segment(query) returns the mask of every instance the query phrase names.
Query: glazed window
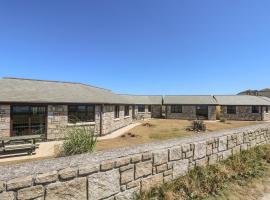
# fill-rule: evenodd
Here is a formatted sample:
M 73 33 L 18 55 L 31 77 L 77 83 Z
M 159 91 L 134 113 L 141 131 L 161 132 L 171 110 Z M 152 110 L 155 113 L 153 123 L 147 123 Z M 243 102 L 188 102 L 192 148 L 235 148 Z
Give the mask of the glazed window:
M 95 120 L 95 106 L 93 105 L 69 105 L 68 108 L 68 122 L 70 123 L 87 122 L 94 122 Z
M 236 106 L 227 106 L 227 114 L 236 114 Z
M 252 106 L 252 113 L 260 113 L 260 106 Z
M 171 113 L 182 113 L 182 106 L 180 105 L 171 105 Z
M 145 105 L 138 105 L 138 112 L 145 112 Z

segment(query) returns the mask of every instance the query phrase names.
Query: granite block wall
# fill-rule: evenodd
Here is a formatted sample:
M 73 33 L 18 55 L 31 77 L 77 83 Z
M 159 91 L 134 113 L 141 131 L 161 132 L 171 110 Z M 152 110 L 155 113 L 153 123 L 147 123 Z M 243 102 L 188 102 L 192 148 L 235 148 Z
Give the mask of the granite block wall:
M 124 148 L 90 154 L 85 154 L 68 157 L 26 163 L 14 165 L 0 166 L 0 199 L 10 200 L 31 199 L 50 200 L 54 199 L 89 200 L 127 200 L 132 199 L 134 193 L 147 190 L 182 176 L 187 173 L 187 171 L 195 166 L 200 166 L 209 164 L 213 164 L 241 151 L 249 149 L 258 145 L 262 145 L 270 142 L 270 124 L 260 124 L 247 127 L 220 131 L 181 139 L 174 139 L 161 142 L 135 146 L 131 148 Z

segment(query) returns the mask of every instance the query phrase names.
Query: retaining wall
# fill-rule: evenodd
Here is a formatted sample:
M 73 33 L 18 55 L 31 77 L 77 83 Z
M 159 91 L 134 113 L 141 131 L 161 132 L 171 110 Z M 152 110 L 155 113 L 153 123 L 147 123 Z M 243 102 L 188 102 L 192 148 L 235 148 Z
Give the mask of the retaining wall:
M 201 165 L 212 164 L 216 162 L 227 158 L 231 155 L 258 145 L 269 143 L 270 139 L 270 123 L 209 133 L 187 138 L 169 140 L 150 144 L 140 145 L 128 148 L 123 148 L 90 154 L 86 154 L 54 159 L 0 167 L 0 199 L 6 200 L 13 199 L 37 199 L 42 200 L 67 199 L 92 200 L 105 199 L 113 200 L 132 199 L 133 193 L 148 189 L 177 178 L 183 175 L 191 168 L 197 165 Z

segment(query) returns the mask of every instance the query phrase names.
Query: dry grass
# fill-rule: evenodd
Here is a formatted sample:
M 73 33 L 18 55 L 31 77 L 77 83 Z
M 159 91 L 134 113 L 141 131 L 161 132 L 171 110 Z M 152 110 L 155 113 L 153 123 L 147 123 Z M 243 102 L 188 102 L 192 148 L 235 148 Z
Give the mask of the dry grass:
M 154 120 L 150 120 L 132 129 L 125 134 L 125 136 L 107 140 L 99 141 L 96 146 L 97 150 L 101 150 L 114 148 L 121 147 L 131 146 L 136 144 L 140 144 L 152 142 L 159 140 L 162 140 L 174 138 L 187 136 L 191 136 L 197 134 L 193 132 L 187 131 L 186 128 L 191 125 L 191 121 L 185 120 L 172 120 L 156 119 Z M 240 127 L 257 124 L 263 122 L 249 121 L 226 121 L 225 123 L 216 121 L 205 121 L 206 126 L 207 128 L 207 132 L 215 131 L 224 129 Z

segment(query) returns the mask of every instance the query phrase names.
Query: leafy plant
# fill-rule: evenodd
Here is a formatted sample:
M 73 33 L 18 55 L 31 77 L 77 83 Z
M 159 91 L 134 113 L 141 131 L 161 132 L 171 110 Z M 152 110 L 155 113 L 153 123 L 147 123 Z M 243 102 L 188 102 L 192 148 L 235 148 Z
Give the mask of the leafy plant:
M 226 119 L 224 118 L 220 118 L 220 122 L 221 122 L 225 123 L 226 121 Z
M 66 137 L 62 147 L 61 154 L 65 156 L 79 154 L 90 152 L 93 152 L 96 144 L 97 140 L 96 136 L 94 134 L 94 130 L 89 127 L 83 126 L 81 127 L 76 127 L 66 128 L 65 133 Z

